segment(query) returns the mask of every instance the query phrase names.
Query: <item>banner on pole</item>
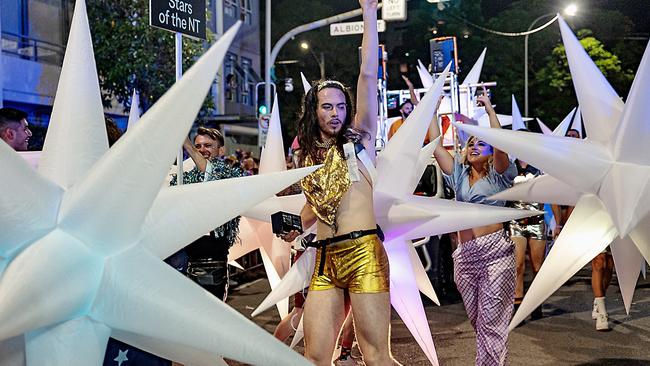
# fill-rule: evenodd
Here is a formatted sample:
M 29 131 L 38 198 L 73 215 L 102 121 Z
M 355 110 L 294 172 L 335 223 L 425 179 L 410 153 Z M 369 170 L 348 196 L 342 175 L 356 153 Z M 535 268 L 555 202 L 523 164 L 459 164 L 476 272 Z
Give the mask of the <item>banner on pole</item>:
M 177 32 L 190 37 L 202 39 L 207 39 L 206 28 L 206 0 L 150 0 L 149 13 L 150 25 L 170 31 Z

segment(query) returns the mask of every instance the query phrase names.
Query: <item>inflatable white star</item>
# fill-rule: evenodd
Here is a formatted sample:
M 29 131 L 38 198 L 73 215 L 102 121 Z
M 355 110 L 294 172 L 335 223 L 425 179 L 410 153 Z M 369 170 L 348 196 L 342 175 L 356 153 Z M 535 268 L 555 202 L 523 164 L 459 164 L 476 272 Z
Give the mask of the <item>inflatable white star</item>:
M 519 132 L 489 130 L 466 126 L 458 127 L 485 140 L 499 148 L 512 153 L 570 186 L 581 195 L 572 214 L 543 265 L 510 325 L 512 329 L 574 274 L 611 243 L 619 280 L 628 312 L 633 291 L 639 272 L 640 254 L 650 259 L 650 197 L 650 163 L 646 141 L 650 133 L 647 118 L 650 106 L 646 100 L 650 92 L 650 48 L 647 47 L 625 105 L 619 98 L 582 47 L 566 23 L 560 18 L 560 25 L 573 80 L 589 138 L 582 140 Z
M 170 163 L 190 128 L 239 25 L 233 27 L 147 112 L 136 126 L 108 151 L 103 112 L 84 0 L 77 2 L 51 120 L 38 173 L 5 144 L 0 144 L 0 178 L 10 194 L 0 197 L 0 253 L 5 270 L 0 279 L 0 341 L 25 333 L 26 358 L 28 365 L 101 365 L 109 335 L 166 358 L 188 364 L 204 365 L 218 363 L 220 355 L 252 364 L 307 365 L 307 361 L 257 326 L 183 276 L 161 260 L 209 230 L 223 223 L 312 171 L 299 170 L 262 177 L 253 177 L 159 189 Z

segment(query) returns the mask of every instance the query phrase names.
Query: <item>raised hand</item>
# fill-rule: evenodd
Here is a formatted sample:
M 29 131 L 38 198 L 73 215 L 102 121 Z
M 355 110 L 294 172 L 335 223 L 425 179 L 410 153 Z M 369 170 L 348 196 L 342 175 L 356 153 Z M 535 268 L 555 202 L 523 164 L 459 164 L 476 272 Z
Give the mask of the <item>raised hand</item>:
M 359 0 L 359 3 L 362 9 L 364 10 L 368 10 L 377 9 L 378 3 L 378 1 L 376 0 Z

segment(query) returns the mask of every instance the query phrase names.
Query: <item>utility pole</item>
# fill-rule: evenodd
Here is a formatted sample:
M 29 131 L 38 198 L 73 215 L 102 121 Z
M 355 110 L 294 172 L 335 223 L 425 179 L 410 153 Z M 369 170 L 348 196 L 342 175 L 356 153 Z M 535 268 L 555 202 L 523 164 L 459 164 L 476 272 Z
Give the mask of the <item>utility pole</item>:
M 264 93 L 265 99 L 264 101 L 267 106 L 272 106 L 271 99 L 271 72 L 274 62 L 275 58 L 271 59 L 271 0 L 266 0 L 265 27 L 265 78 Z
M 216 99 L 215 103 L 216 109 L 215 114 L 225 114 L 225 85 L 224 68 L 222 62 L 217 73 L 215 92 Z M 216 38 L 220 39 L 224 32 L 224 24 L 223 20 L 224 16 L 223 11 L 223 0 L 216 0 L 216 11 L 215 18 L 216 22 L 215 27 Z

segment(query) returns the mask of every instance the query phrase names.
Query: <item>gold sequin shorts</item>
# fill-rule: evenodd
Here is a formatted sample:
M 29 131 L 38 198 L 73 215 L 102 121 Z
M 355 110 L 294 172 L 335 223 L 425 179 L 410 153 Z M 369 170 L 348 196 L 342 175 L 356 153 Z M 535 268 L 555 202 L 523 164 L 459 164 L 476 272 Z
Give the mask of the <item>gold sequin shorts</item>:
M 388 258 L 382 242 L 377 235 L 373 234 L 339 243 L 328 245 L 325 250 L 325 262 L 322 274 L 319 274 L 322 248 L 317 249 L 315 270 L 311 280 L 309 291 L 318 291 L 336 288 L 346 289 L 352 293 L 381 293 L 389 291 L 389 267 Z

